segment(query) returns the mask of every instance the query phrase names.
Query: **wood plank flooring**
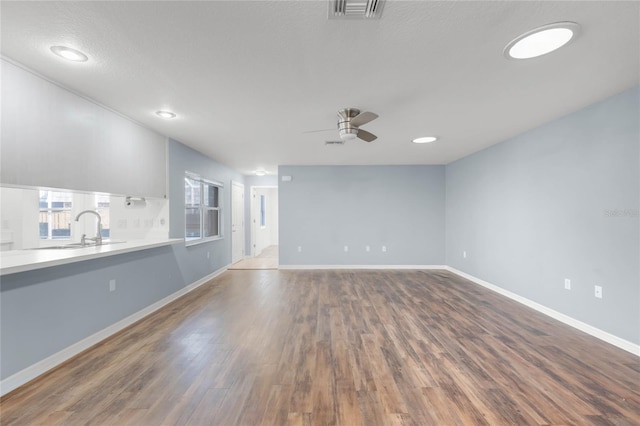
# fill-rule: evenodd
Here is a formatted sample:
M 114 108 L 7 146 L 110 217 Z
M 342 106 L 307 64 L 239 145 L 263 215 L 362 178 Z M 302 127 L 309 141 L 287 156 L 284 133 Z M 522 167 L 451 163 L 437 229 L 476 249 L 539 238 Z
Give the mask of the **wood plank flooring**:
M 1 401 L 2 425 L 334 425 L 640 425 L 640 359 L 445 271 L 269 271 L 231 270 L 39 379 L 19 389 Z
M 234 264 L 229 268 L 230 270 L 253 269 L 278 269 L 279 263 L 278 245 L 274 245 L 265 248 L 259 256 L 244 259 Z

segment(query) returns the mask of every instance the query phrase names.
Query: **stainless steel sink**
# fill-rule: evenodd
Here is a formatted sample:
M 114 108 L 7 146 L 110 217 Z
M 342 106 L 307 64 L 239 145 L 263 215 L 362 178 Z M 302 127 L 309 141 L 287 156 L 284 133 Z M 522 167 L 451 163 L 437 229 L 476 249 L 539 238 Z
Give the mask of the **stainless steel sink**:
M 30 250 L 55 250 L 76 249 L 94 247 L 100 247 L 95 244 L 85 244 L 84 246 L 80 243 L 69 243 L 69 244 L 54 246 L 43 247 L 33 248 Z M 115 244 L 125 243 L 127 241 L 105 241 L 100 245 L 103 246 Z

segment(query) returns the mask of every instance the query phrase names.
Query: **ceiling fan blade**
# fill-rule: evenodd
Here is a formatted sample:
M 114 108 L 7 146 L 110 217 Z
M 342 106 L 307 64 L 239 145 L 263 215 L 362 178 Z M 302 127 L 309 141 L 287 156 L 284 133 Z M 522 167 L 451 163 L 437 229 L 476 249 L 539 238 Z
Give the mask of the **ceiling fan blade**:
M 378 116 L 378 115 L 374 113 L 365 111 L 361 113 L 350 120 L 352 126 L 358 127 L 371 121 L 379 117 Z
M 371 133 L 361 129 L 359 129 L 357 135 L 357 137 L 367 142 L 371 142 L 378 138 L 377 137 L 377 136 Z
M 314 133 L 330 131 L 335 131 L 338 129 L 334 127 L 335 128 L 328 129 L 316 130 L 306 131 L 302 132 L 303 134 Z

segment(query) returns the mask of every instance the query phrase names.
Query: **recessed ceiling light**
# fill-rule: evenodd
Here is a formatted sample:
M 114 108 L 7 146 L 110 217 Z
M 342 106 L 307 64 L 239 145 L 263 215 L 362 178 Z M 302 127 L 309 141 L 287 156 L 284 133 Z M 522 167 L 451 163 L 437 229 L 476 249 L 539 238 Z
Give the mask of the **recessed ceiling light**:
M 508 43 L 504 50 L 505 57 L 513 59 L 526 59 L 541 56 L 556 50 L 565 45 L 579 34 L 580 27 L 577 23 L 571 22 L 559 22 L 540 27 L 523 34 Z
M 412 140 L 413 143 L 420 144 L 430 143 L 436 141 L 438 137 L 434 137 L 430 136 L 428 137 L 423 137 L 417 138 Z
M 264 176 L 268 173 L 264 170 L 257 170 L 253 173 L 257 176 Z
M 84 62 L 88 60 L 87 55 L 75 49 L 63 46 L 52 46 L 50 49 L 54 54 L 67 60 L 78 62 Z
M 160 117 L 166 119 L 171 119 L 176 117 L 176 114 L 169 111 L 160 110 L 155 113 Z

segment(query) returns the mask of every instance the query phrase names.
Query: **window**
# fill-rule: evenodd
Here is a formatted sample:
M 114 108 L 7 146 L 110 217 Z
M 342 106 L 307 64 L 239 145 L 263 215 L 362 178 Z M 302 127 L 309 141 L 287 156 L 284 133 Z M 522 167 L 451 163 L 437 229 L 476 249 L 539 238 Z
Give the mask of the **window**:
M 185 241 L 209 240 L 222 237 L 221 224 L 220 195 L 222 188 L 222 184 L 205 180 L 190 174 L 185 175 Z
M 95 195 L 95 210 L 100 214 L 101 218 L 102 229 L 101 236 L 104 238 L 110 238 L 110 195 Z
M 106 239 L 110 237 L 110 195 L 90 194 L 56 191 L 40 190 L 39 195 L 39 235 L 41 240 L 67 240 L 72 239 L 71 224 L 75 219 L 76 214 L 85 209 L 94 210 L 100 214 L 102 227 L 101 236 Z M 76 232 L 94 235 L 96 227 L 87 225 L 85 221 L 81 221 L 80 228 L 76 228 Z
M 265 195 L 260 195 L 260 226 L 264 228 L 265 226 L 266 228 L 266 199 Z
M 71 239 L 71 227 L 73 198 L 73 194 L 68 192 L 44 191 L 40 191 L 39 210 L 39 234 L 41 240 L 46 240 Z

